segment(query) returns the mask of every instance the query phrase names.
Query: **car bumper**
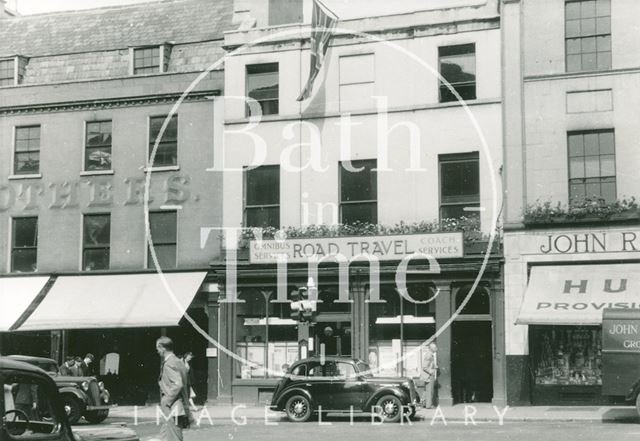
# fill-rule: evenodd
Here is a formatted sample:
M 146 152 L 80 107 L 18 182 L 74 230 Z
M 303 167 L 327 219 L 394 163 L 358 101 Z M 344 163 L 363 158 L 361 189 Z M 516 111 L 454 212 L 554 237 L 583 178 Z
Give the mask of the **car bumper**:
M 89 411 L 108 410 L 113 406 L 108 405 L 104 405 L 92 406 L 89 405 L 85 407 L 85 410 Z

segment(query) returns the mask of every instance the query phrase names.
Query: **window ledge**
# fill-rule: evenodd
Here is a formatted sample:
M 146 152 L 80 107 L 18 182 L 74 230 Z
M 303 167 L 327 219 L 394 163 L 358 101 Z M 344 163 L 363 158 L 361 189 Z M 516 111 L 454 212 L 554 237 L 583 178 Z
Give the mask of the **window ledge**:
M 32 179 L 42 179 L 42 174 L 38 173 L 36 174 L 21 174 L 17 175 L 13 174 L 9 176 L 8 177 L 9 180 L 13 180 Z
M 144 167 L 143 170 L 145 173 L 150 172 L 160 172 L 173 171 L 177 171 L 181 170 L 179 165 L 174 165 L 176 166 L 169 166 L 149 167 Z
M 80 172 L 80 176 L 85 176 L 104 175 L 112 175 L 114 174 L 114 170 L 94 170 L 92 171 L 84 171 Z

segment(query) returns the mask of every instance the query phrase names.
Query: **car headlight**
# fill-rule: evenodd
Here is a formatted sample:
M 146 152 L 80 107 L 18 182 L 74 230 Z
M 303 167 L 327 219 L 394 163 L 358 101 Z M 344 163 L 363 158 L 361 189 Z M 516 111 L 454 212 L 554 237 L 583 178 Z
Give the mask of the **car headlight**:
M 99 383 L 98 381 L 98 386 L 100 391 L 104 391 L 105 387 L 104 388 L 104 384 L 101 380 Z
M 86 381 L 85 381 L 81 383 L 81 386 L 84 391 L 88 391 L 89 389 L 89 383 Z

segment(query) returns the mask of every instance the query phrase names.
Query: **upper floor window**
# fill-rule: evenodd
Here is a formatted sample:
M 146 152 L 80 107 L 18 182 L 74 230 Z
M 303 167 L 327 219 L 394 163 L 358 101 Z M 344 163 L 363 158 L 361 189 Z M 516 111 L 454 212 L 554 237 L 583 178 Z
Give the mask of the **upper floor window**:
M 101 170 L 111 170 L 112 164 L 112 125 L 111 121 L 102 121 L 98 122 L 87 122 L 86 127 L 85 154 L 85 164 L 84 166 L 86 171 Z
M 440 168 L 440 219 L 456 219 L 463 216 L 468 217 L 478 217 L 480 201 L 479 157 L 477 151 L 476 153 L 443 155 L 439 156 Z
M 12 219 L 12 238 L 11 261 L 11 271 L 18 272 L 33 272 L 37 270 L 37 254 L 38 232 L 38 217 L 22 217 Z
M 567 72 L 602 70 L 611 69 L 611 15 L 610 0 L 574 0 L 566 2 L 565 19 L 566 67 Z
M 162 62 L 161 46 L 155 46 L 153 47 L 133 48 L 133 71 L 134 75 L 162 72 L 163 63 Z
M 245 227 L 269 227 L 280 228 L 280 167 L 277 165 L 269 165 L 245 170 L 244 224 Z
M 150 233 L 158 263 L 161 269 L 177 268 L 177 211 L 163 211 L 161 212 L 149 212 Z M 154 268 L 155 264 L 150 251 L 148 254 L 147 268 Z
M 110 214 L 92 214 L 84 216 L 83 223 L 83 261 L 82 268 L 86 271 L 109 269 L 110 263 Z
M 476 99 L 476 70 L 475 43 L 458 45 L 439 47 L 439 73 L 459 95 L 464 100 L 471 100 Z M 457 101 L 457 97 L 452 92 L 446 83 L 440 80 L 440 102 L 446 102 Z
M 569 176 L 569 189 L 570 203 L 578 203 L 587 198 L 596 198 L 611 202 L 616 200 L 616 179 L 614 130 L 596 130 L 598 131 L 570 132 L 568 136 Z
M 14 174 L 37 174 L 40 170 L 40 138 L 41 128 L 39 124 L 32 126 L 28 126 L 16 127 L 15 134 Z
M 0 87 L 5 86 L 12 86 L 16 84 L 15 75 L 15 59 L 8 59 L 6 60 L 0 60 Z
M 377 224 L 377 175 L 375 169 L 378 161 L 374 160 L 358 160 L 350 161 L 351 167 L 347 166 L 347 162 L 340 162 L 340 220 L 342 224 L 352 224 L 357 222 Z
M 158 144 L 153 161 L 152 167 L 174 166 L 178 164 L 177 160 L 178 138 L 178 115 L 173 115 L 170 119 L 166 127 Z M 150 158 L 159 135 L 162 127 L 167 117 L 165 116 L 150 117 L 149 132 L 149 156 Z
M 375 62 L 373 54 L 358 54 L 354 55 L 341 56 L 339 63 L 339 77 L 340 111 L 346 111 L 370 108 L 375 108 L 375 103 L 373 97 L 375 94 Z
M 278 63 L 265 63 L 265 64 L 246 65 L 246 88 L 247 96 L 258 102 L 263 115 L 279 114 L 279 68 Z M 251 111 L 248 104 L 246 112 L 247 116 L 251 116 Z

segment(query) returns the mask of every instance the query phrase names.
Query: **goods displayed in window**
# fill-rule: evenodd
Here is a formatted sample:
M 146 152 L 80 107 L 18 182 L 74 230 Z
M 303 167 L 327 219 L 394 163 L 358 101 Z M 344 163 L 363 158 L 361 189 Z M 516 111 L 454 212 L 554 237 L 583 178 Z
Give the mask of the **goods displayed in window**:
M 533 366 L 536 385 L 580 385 L 593 386 L 602 384 L 601 373 L 601 329 L 597 327 L 551 326 L 546 326 L 532 329 Z

